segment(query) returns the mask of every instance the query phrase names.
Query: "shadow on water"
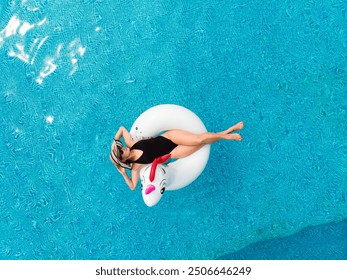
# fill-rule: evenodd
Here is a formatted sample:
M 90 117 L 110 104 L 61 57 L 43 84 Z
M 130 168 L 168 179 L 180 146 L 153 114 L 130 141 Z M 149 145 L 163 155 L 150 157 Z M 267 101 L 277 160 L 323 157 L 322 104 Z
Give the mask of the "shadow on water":
M 324 260 L 343 260 L 347 259 L 347 219 L 338 223 L 332 223 L 306 228 L 299 232 L 291 236 L 263 241 L 258 242 L 248 246 L 236 252 L 224 255 L 218 258 L 219 259 L 227 260 L 232 259 L 242 260 L 246 259 L 259 260 Z

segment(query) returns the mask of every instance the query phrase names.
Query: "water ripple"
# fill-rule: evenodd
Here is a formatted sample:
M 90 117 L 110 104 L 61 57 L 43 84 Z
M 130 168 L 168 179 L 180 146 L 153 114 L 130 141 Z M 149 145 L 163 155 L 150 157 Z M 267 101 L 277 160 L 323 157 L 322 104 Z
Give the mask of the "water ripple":
M 61 38 L 61 31 L 64 29 L 55 27 L 55 18 L 48 18 L 48 15 L 43 16 L 44 7 L 32 4 L 28 6 L 28 1 L 22 1 L 21 4 L 12 3 L 7 11 L 10 16 L 7 22 L 3 19 L 0 23 L 0 27 L 4 26 L 0 32 L 0 49 L 4 48 L 9 58 L 14 58 L 18 59 L 26 64 L 31 66 L 29 73 L 34 79 L 37 84 L 41 85 L 46 77 L 50 75 L 60 68 L 67 68 L 70 76 L 74 74 L 78 68 L 78 60 L 84 56 L 86 48 L 78 37 L 69 39 Z M 58 38 L 53 42 L 49 41 L 50 37 Z M 40 18 L 38 18 L 37 11 L 40 11 Z M 25 3 L 26 10 L 21 9 Z

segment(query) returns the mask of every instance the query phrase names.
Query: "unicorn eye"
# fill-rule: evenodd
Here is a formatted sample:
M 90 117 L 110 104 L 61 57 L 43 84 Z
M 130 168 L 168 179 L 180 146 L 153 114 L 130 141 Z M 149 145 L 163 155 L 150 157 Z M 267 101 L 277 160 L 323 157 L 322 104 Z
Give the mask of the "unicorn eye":
M 160 192 L 162 195 L 165 191 L 165 187 L 161 189 Z
M 164 168 L 160 167 L 160 168 L 165 176 L 166 172 Z

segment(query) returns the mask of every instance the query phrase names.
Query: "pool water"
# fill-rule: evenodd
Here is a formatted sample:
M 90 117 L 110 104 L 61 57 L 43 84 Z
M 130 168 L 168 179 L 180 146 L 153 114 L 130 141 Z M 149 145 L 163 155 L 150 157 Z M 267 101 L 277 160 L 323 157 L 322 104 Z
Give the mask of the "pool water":
M 173 1 L 153 0 L 45 1 L 0 1 L 0 71 L 2 78 L 0 85 L 1 130 L 0 153 L 0 259 L 209 259 L 228 258 L 339 259 L 346 258 L 347 238 L 345 223 L 347 216 L 347 28 L 346 2 L 340 0 L 296 1 L 246 1 L 211 0 Z M 242 142 L 220 142 L 213 145 L 207 168 L 196 181 L 182 190 L 167 193 L 156 207 L 149 208 L 143 203 L 140 190 L 130 191 L 109 159 L 110 144 L 119 126 L 130 127 L 139 114 L 153 106 L 166 103 L 177 104 L 192 109 L 202 120 L 210 132 L 222 130 L 243 119 L 245 123 Z M 319 246 L 326 241 L 344 250 L 332 249 L 333 254 L 325 254 Z M 296 254 L 279 254 L 278 243 L 288 241 L 281 248 L 291 247 Z M 303 246 L 308 230 L 312 246 Z M 340 236 L 335 244 L 333 236 Z

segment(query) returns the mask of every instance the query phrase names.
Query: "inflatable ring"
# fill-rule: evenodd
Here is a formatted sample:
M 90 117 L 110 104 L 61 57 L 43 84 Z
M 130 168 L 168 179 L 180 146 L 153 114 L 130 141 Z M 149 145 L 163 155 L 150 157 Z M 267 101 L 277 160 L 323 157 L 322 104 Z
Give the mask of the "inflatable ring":
M 148 165 L 141 169 L 140 174 L 140 178 L 142 182 L 142 194 L 144 201 L 147 206 L 152 206 L 158 203 L 162 196 L 165 190 L 178 190 L 192 183 L 203 171 L 208 161 L 210 150 L 210 145 L 206 145 L 191 155 L 187 157 L 176 160 L 167 164 L 162 164 L 168 157 L 162 157 L 156 160 L 152 164 Z M 178 105 L 168 104 L 163 104 L 151 108 L 142 113 L 133 124 L 130 133 L 134 140 L 139 140 L 154 137 L 164 131 L 175 129 L 185 130 L 196 134 L 200 134 L 206 131 L 206 127 L 196 114 L 184 107 Z

